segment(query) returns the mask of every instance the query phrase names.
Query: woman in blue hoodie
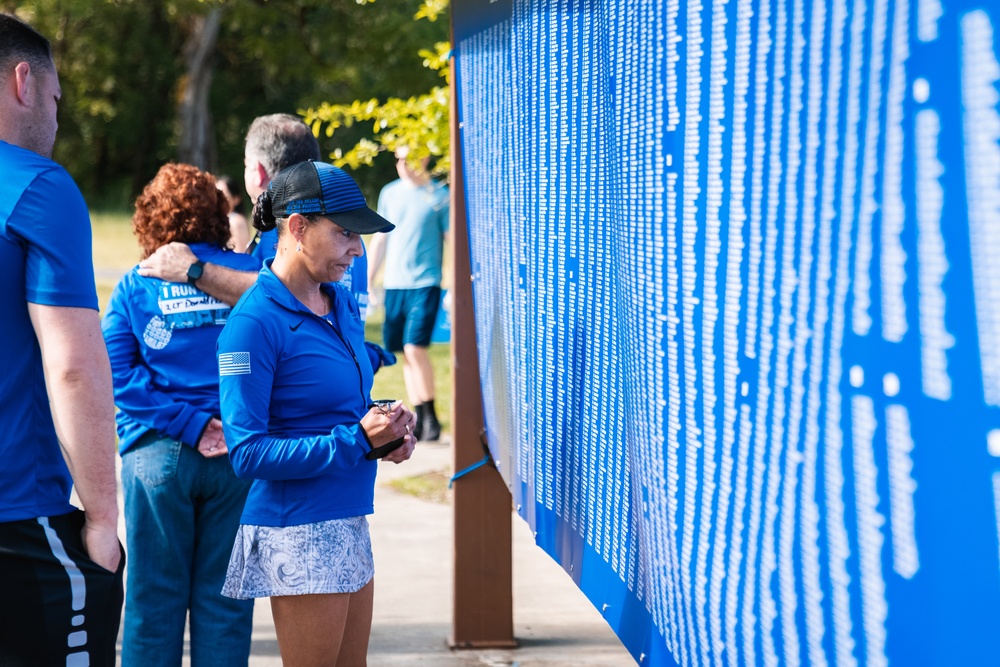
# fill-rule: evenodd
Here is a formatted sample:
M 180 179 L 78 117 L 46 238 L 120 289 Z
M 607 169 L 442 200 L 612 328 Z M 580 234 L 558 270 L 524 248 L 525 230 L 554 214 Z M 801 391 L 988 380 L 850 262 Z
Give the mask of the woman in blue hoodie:
M 394 226 L 369 209 L 357 184 L 344 171 L 323 162 L 303 162 L 279 172 L 254 208 L 254 226 L 260 231 L 278 230 L 277 253 L 233 309 L 218 345 L 222 417 L 236 475 L 253 480 L 232 554 L 224 594 L 240 598 L 269 597 L 280 650 L 284 664 L 365 665 L 372 613 L 374 570 L 366 515 L 372 514 L 376 461 L 380 457 L 398 463 L 410 457 L 415 441 L 411 433 L 416 417 L 400 403 L 374 407 L 370 395 L 373 371 L 363 340 L 364 326 L 351 291 L 338 283 L 354 259 L 362 254 L 361 234 L 390 231 Z
M 229 555 L 249 485 L 233 473 L 220 419 L 219 382 L 214 348 L 231 309 L 198 289 L 194 275 L 184 285 L 141 276 L 133 269 L 120 280 L 112 295 L 102 326 L 112 366 L 122 467 L 127 544 L 129 556 L 122 657 L 123 665 L 182 664 L 185 621 L 190 612 L 191 665 L 246 665 L 249 656 L 253 603 L 221 596 Z M 212 176 L 186 164 L 166 164 L 136 200 L 133 228 L 144 257 L 173 240 L 188 243 L 199 259 L 243 270 L 259 270 L 259 260 L 225 249 L 230 237 L 227 203 Z

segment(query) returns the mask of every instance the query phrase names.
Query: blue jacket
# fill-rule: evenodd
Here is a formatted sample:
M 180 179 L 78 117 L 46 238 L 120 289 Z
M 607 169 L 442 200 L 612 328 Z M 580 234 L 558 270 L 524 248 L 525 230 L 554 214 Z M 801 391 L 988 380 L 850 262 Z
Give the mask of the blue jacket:
M 216 342 L 230 311 L 229 306 L 191 286 L 142 276 L 134 269 L 120 280 L 112 294 L 102 327 L 112 367 L 120 452 L 125 453 L 147 431 L 154 430 L 194 448 L 210 418 L 219 415 L 218 371 L 214 355 Z M 260 260 L 204 243 L 191 244 L 192 251 L 202 260 L 244 271 L 258 270 Z
M 289 526 L 372 513 L 376 462 L 363 459 L 370 448 L 359 423 L 369 406 L 373 372 L 363 339 L 364 329 L 355 300 L 343 285 L 323 285 L 331 300 L 331 322 L 307 310 L 272 273 L 268 259 L 257 280 L 234 307 L 218 343 L 221 405 L 225 434 L 233 467 L 238 477 L 254 479 L 241 521 L 249 525 Z

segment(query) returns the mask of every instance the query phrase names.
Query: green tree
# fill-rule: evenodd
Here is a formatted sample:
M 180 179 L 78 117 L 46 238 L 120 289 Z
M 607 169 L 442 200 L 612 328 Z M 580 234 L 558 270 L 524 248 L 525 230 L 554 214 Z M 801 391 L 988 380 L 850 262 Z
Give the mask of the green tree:
M 181 157 L 183 99 L 193 90 L 185 48 L 212 11 L 219 11 L 219 26 L 214 47 L 200 64 L 210 73 L 207 100 L 208 127 L 202 129 L 210 144 L 206 159 L 215 173 L 242 174 L 243 137 L 250 122 L 257 115 L 310 107 L 329 99 L 353 99 L 367 96 L 410 95 L 431 87 L 438 77 L 411 57 L 419 47 L 440 38 L 447 26 L 411 21 L 420 0 L 394 0 L 375 12 L 354 2 L 317 0 L 35 0 L 29 2 L 0 1 L 0 10 L 23 17 L 52 40 L 64 93 L 55 158 L 69 169 L 92 205 L 127 205 L 162 164 Z M 393 175 L 391 163 L 357 175 L 370 197 Z M 323 137 L 323 150 L 334 151 L 338 145 Z
M 449 132 L 450 74 L 449 62 L 451 49 L 449 41 L 437 41 L 432 48 L 420 49 L 417 53 L 422 59 L 422 65 L 444 79 L 428 91 L 406 97 L 400 96 L 400 90 L 380 103 L 378 97 L 346 103 L 325 103 L 300 111 L 317 136 L 333 137 L 344 130 L 370 122 L 370 133 L 353 140 L 347 149 L 337 148 L 332 155 L 336 164 L 356 169 L 362 165 L 373 165 L 381 152 L 393 152 L 404 145 L 410 148 L 409 159 L 416 162 L 429 157 L 433 159 L 436 173 L 447 174 L 450 167 L 450 136 Z M 414 20 L 426 19 L 433 24 L 449 7 L 449 0 L 425 0 L 414 15 Z M 371 4 L 376 0 L 357 0 L 364 4 Z
M 439 79 L 436 73 L 423 67 L 413 56 L 423 45 L 446 38 L 447 24 L 411 20 L 422 4 L 417 0 L 393 0 L 374 11 L 355 2 L 330 2 L 326 0 L 284 0 L 280 3 L 239 1 L 228 4 L 218 45 L 218 58 L 213 96 L 221 164 L 242 171 L 242 139 L 250 119 L 259 114 L 280 111 L 291 113 L 319 105 L 325 100 L 416 94 L 431 87 Z M 369 199 L 376 197 L 382 185 L 396 177 L 393 161 L 382 161 L 373 168 L 354 173 Z M 324 152 L 330 154 L 364 137 L 362 128 L 356 126 L 333 137 L 319 135 Z
M 67 166 L 87 195 L 100 192 L 104 198 L 122 199 L 147 180 L 151 170 L 171 156 L 173 110 L 170 102 L 180 71 L 173 56 L 181 47 L 164 4 L 156 0 L 136 0 L 132 2 L 109 2 L 39 0 L 29 3 L 6 3 L 3 9 L 25 18 L 51 40 L 63 88 L 63 101 L 60 106 L 60 128 L 54 158 Z M 142 54 L 131 59 L 125 54 Z

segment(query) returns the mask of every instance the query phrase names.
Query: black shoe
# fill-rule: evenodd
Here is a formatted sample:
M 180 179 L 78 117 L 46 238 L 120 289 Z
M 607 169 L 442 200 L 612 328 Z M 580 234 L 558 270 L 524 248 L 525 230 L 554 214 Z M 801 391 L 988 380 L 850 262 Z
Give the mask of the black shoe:
M 415 424 L 412 433 L 415 441 L 421 441 L 424 428 L 424 423 L 425 408 L 424 404 L 417 404 L 414 408 L 416 417 Z
M 441 431 L 440 424 L 436 415 L 433 399 L 417 407 L 423 407 L 422 415 L 418 419 L 418 424 L 421 435 L 418 440 L 435 441 L 439 439 Z
M 423 421 L 417 426 L 421 434 L 417 439 L 428 441 L 435 441 L 439 440 L 441 432 L 440 424 L 435 415 L 431 413 L 426 415 Z

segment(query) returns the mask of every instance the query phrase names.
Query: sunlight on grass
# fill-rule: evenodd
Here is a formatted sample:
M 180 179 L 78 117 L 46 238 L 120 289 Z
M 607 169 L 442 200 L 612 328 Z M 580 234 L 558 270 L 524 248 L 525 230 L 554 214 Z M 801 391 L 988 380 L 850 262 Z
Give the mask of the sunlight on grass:
M 425 500 L 445 504 L 451 502 L 451 493 L 448 487 L 449 476 L 443 471 L 433 471 L 420 475 L 401 478 L 390 481 L 387 485 L 398 492 L 413 496 Z
M 122 275 L 138 263 L 140 251 L 132 232 L 130 215 L 125 213 L 111 213 L 91 212 L 93 236 L 93 258 L 99 306 L 102 314 L 106 309 L 113 289 Z
M 93 233 L 93 254 L 94 266 L 99 269 L 124 271 L 130 269 L 139 261 L 140 249 L 132 233 L 130 215 L 122 213 L 92 213 L 91 218 Z

